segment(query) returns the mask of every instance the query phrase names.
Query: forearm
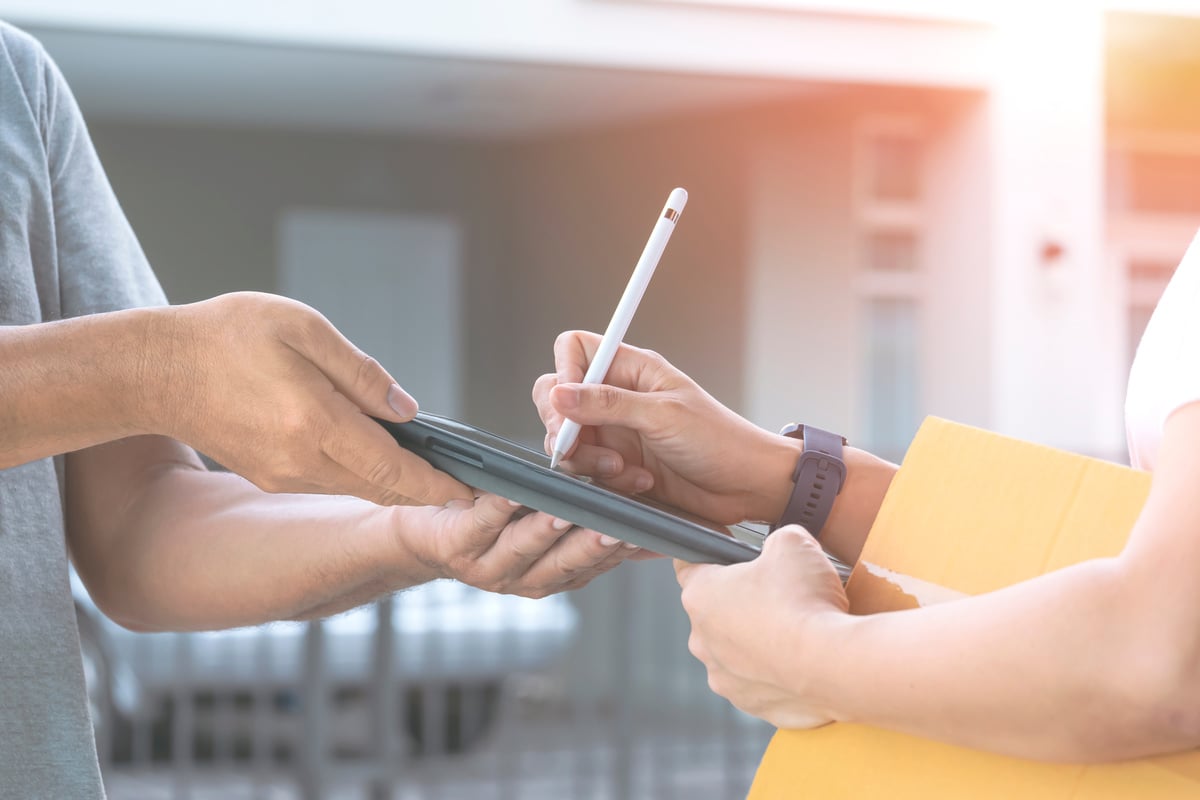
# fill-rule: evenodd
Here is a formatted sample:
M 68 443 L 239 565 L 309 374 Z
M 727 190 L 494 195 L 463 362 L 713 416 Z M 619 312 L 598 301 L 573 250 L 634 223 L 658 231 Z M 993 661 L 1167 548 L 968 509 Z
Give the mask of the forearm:
M 170 311 L 166 309 L 137 309 L 34 325 L 0 327 L 0 469 L 148 431 L 146 419 L 147 388 L 163 354 L 151 351 L 151 329 Z
M 834 616 L 798 623 L 809 628 L 794 640 L 798 645 L 792 664 L 804 665 L 786 679 L 805 681 L 803 692 L 835 719 L 867 723 L 935 739 L 1021 757 L 1067 762 L 1116 760 L 1194 747 L 1200 740 L 1200 714 L 1190 665 L 1178 656 L 1189 650 L 1162 621 L 1167 609 L 1153 608 L 1151 600 L 1130 602 L 1129 576 L 1119 560 L 1102 560 L 1078 565 L 997 592 L 920 609 L 860 617 Z
M 854 564 L 857 560 L 898 467 L 863 450 L 848 447 L 844 456 L 847 467 L 846 483 L 836 499 L 827 521 L 819 537 L 824 548 L 847 564 Z
M 823 547 L 849 565 L 856 562 L 892 479 L 899 467 L 866 451 L 850 447 L 843 453 L 847 468 L 845 484 L 836 499 L 824 528 L 818 534 Z M 754 513 L 755 518 L 776 522 L 782 514 L 794 488 L 792 477 L 803 444 L 797 440 L 776 435 L 769 442 L 761 460 L 765 476 L 760 483 L 761 491 Z
M 409 508 L 382 508 L 356 498 L 263 493 L 237 475 L 177 467 L 164 468 L 152 478 L 125 516 L 125 526 L 111 537 L 96 537 L 116 550 L 106 558 L 93 560 L 103 564 L 103 573 L 90 580 L 105 611 L 130 628 L 180 630 L 234 627 L 279 619 L 297 619 L 332 614 L 368 601 L 382 592 L 410 586 L 438 576 L 405 552 L 398 531 Z

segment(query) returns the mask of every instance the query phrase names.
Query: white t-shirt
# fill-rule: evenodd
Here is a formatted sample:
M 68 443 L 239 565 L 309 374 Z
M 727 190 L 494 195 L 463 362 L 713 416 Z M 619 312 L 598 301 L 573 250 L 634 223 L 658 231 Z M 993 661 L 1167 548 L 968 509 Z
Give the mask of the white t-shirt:
M 1131 464 L 1139 469 L 1152 470 L 1155 466 L 1166 420 L 1171 413 L 1183 405 L 1200 399 L 1200 233 L 1187 251 L 1154 311 L 1138 347 L 1129 378 L 1125 410 L 1126 428 Z

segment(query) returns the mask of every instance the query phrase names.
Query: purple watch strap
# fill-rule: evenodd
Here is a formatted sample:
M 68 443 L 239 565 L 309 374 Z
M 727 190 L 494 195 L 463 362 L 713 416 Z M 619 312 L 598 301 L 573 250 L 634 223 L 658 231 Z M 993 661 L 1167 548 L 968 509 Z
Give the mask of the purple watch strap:
M 784 435 L 803 437 L 804 449 L 799 458 L 793 476 L 795 485 L 788 503 L 775 528 L 790 524 L 799 524 L 817 538 L 826 522 L 836 497 L 845 481 L 846 468 L 842 458 L 845 441 L 841 436 L 812 426 L 802 425 L 786 428 Z

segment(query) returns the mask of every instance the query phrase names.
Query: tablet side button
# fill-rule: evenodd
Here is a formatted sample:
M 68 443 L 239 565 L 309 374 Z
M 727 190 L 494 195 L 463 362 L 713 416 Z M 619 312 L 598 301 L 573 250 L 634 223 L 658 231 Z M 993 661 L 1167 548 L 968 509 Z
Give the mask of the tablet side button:
M 477 453 L 461 449 L 450 443 L 430 437 L 427 444 L 432 451 L 449 457 L 480 469 L 484 469 L 482 457 Z

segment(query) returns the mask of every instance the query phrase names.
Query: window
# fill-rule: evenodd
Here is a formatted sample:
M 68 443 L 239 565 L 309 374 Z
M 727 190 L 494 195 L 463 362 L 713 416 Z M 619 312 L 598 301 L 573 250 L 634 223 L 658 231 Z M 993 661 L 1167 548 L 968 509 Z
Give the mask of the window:
M 914 137 L 898 134 L 884 133 L 868 138 L 868 151 L 867 156 L 870 160 L 867 181 L 869 188 L 869 197 L 874 200 L 886 202 L 910 202 L 919 199 L 919 144 Z
M 866 262 L 863 266 L 866 270 L 891 273 L 914 273 L 917 268 L 917 233 L 913 230 L 875 230 L 867 232 L 864 236 L 865 240 Z
M 862 317 L 861 338 L 863 415 L 860 429 L 868 447 L 886 457 L 900 459 L 919 425 L 921 396 L 920 375 L 921 264 L 923 143 L 918 125 L 912 120 L 870 119 L 863 123 L 855 151 L 856 231 L 860 251 L 858 284 Z
M 458 222 L 450 217 L 357 210 L 287 209 L 279 220 L 279 287 L 282 293 L 319 308 L 351 341 L 377 359 L 421 404 L 424 409 L 455 417 L 462 411 L 462 235 Z
M 870 402 L 866 434 L 874 449 L 885 457 L 898 458 L 902 456 L 916 431 L 920 418 L 918 406 L 918 303 L 914 297 L 877 297 L 866 300 L 866 391 Z

